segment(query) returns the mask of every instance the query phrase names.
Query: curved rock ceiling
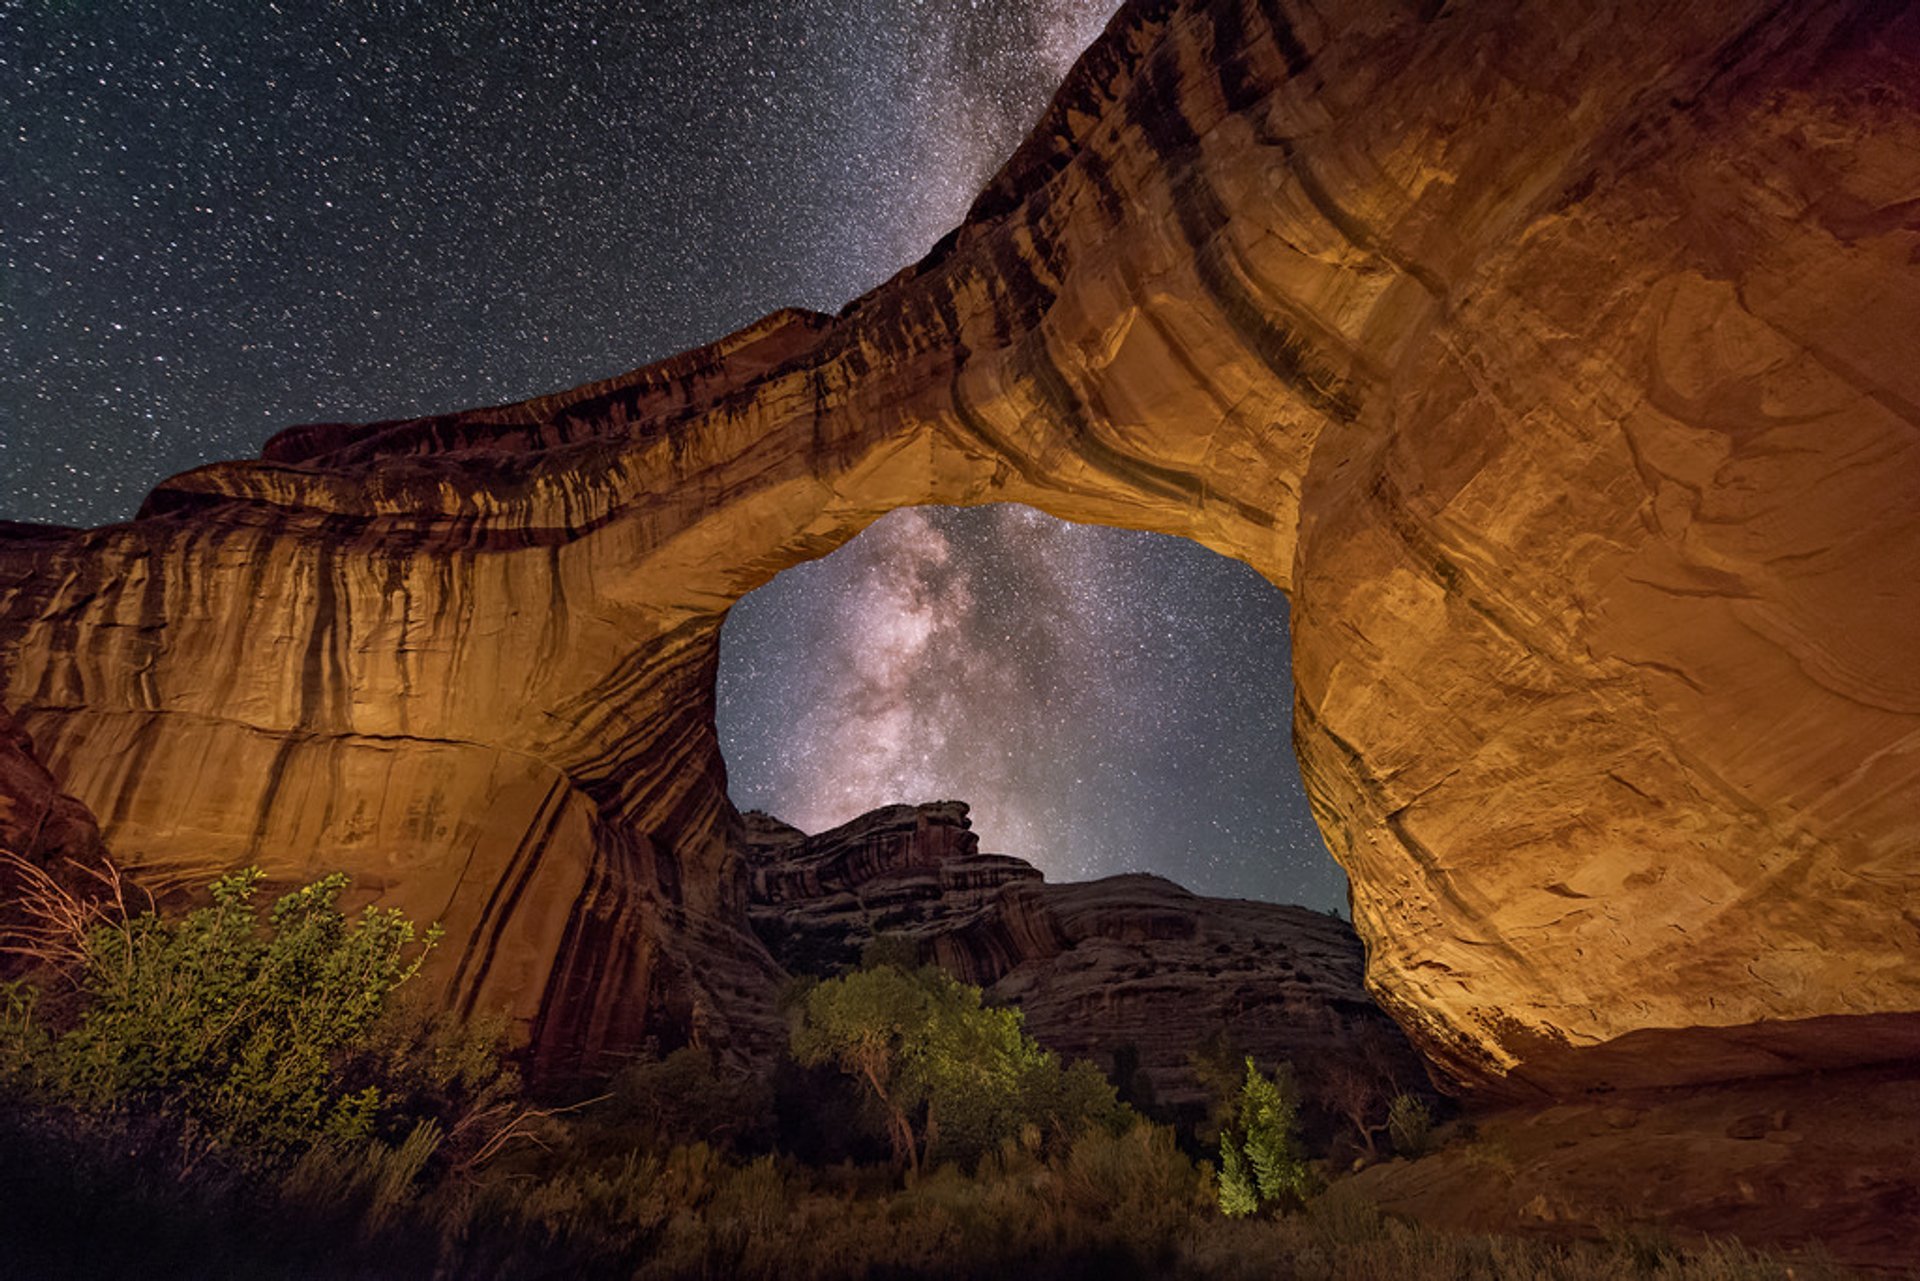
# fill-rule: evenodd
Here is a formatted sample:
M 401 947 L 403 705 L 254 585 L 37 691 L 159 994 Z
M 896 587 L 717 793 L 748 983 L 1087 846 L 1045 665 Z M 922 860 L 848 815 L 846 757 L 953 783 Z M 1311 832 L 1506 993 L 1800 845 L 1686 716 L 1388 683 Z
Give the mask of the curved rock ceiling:
M 1021 501 L 1066 518 L 1178 533 L 1249 563 L 1293 598 L 1297 750 L 1322 829 L 1350 875 L 1373 988 L 1448 1075 L 1487 1091 L 1676 1082 L 1920 1053 L 1920 358 L 1920 19 L 1905 5 L 1714 3 L 1132 2 L 954 236 L 838 317 L 782 312 L 706 348 L 572 392 L 434 419 L 288 430 L 256 461 L 215 464 L 162 484 L 136 522 L 92 531 L 9 530 L 0 546 L 0 691 L 65 786 L 93 807 L 117 856 L 164 886 L 252 859 L 284 878 L 344 865 L 385 900 L 447 923 L 449 999 L 516 1012 L 550 1071 L 590 1065 L 651 1035 L 751 1048 L 772 1034 L 773 965 L 750 937 L 711 710 L 718 627 L 733 599 L 902 504 Z

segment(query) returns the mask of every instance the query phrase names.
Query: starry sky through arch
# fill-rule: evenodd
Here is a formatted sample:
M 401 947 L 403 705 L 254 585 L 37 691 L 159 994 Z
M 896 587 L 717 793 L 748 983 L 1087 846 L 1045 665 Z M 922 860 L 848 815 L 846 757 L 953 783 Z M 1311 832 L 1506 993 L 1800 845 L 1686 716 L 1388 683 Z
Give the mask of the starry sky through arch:
M 90 525 L 128 518 L 160 478 L 220 458 L 248 456 L 286 424 L 406 416 L 511 400 L 602 378 L 714 338 L 783 305 L 832 311 L 916 258 L 952 226 L 1116 7 L 1116 0 L 557 0 L 539 6 L 502 0 L 190 0 L 153 6 L 24 2 L 0 10 L 0 519 Z M 790 572 L 737 611 L 727 656 L 778 673 L 788 644 L 751 620 L 785 616 L 829 637 L 832 607 L 913 623 L 912 577 L 966 588 L 967 610 L 930 616 L 929 654 L 1005 668 L 997 721 L 963 732 L 937 667 L 908 675 L 908 651 L 866 653 L 868 685 L 817 683 L 788 709 L 790 738 L 839 752 L 864 742 L 865 783 L 890 785 L 922 734 L 947 733 L 937 756 L 1051 761 L 974 776 L 982 831 L 1060 877 L 1147 866 L 1203 889 L 1333 904 L 1345 891 L 1308 827 L 1285 731 L 1285 636 L 1272 634 L 1277 592 L 1199 548 L 1146 535 L 1062 527 L 1010 510 L 897 512 L 844 556 Z M 729 767 L 744 804 L 776 799 L 794 821 L 841 803 L 826 792 L 794 804 L 806 773 L 770 755 L 777 729 L 763 712 L 762 746 L 730 742 Z M 751 719 L 755 699 L 730 665 L 722 694 Z M 1164 732 L 1120 742 L 1110 727 L 1163 715 Z M 1205 784 L 1177 801 L 1161 785 L 1177 773 Z M 1155 647 L 1184 634 L 1188 672 Z M 886 700 L 895 686 L 933 700 L 924 709 Z M 811 580 L 821 584 L 816 602 L 786 598 Z M 1265 674 L 1245 667 L 1258 637 Z
M 1292 700 L 1285 596 L 1249 567 L 1174 537 L 1063 522 L 1021 505 L 903 509 L 888 514 L 833 554 L 788 570 L 735 605 L 723 633 L 717 719 L 735 801 L 817 832 L 884 803 L 966 799 L 984 849 L 1027 857 L 1056 881 L 1151 870 L 1204 893 L 1344 907 L 1346 881 L 1323 847 L 1302 792 L 1290 740 Z

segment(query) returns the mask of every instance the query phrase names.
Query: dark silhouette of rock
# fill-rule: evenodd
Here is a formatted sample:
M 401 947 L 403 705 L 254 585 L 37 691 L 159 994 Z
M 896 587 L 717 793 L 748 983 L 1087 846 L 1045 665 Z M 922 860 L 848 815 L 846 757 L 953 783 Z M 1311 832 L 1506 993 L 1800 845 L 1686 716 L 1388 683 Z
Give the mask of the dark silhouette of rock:
M 1425 1072 L 1399 1030 L 1364 991 L 1364 950 L 1349 924 L 1336 917 L 1294 906 L 1197 896 L 1165 878 L 1137 873 L 1081 883 L 1047 884 L 1039 870 L 1017 857 L 979 853 L 965 804 L 946 802 L 920 806 L 892 805 L 812 837 L 759 813 L 747 815 L 753 925 L 779 960 L 795 972 L 827 975 L 853 964 L 877 935 L 903 940 L 956 978 L 985 988 L 988 1001 L 1018 1005 L 1035 1040 L 1069 1058 L 1088 1058 L 1110 1071 L 1118 1055 L 1147 1076 L 1157 1103 L 1192 1114 L 1207 1102 L 1188 1058 L 1218 1033 L 1266 1067 L 1292 1061 L 1308 1089 L 1342 1063 L 1378 1083 L 1377 1118 L 1398 1088 L 1426 1088 Z

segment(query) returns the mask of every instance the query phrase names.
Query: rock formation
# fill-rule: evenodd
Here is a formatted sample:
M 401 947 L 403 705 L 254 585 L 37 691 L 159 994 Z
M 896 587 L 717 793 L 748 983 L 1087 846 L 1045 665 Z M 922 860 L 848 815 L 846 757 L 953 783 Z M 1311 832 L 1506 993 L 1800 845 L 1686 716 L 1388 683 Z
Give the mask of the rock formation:
M 102 853 L 97 822 L 82 802 L 65 793 L 38 758 L 31 740 L 0 707 L 0 852 L 17 856 L 38 867 L 57 873 L 63 865 L 96 866 Z
M 1697 1233 L 1790 1250 L 1818 1241 L 1822 1256 L 1887 1277 L 1911 1277 L 1915 1242 L 1920 1239 L 1920 1165 L 1920 1098 L 1910 1068 L 1864 1068 L 1823 1075 L 1819 1079 L 1764 1077 L 1699 1088 L 1625 1091 L 1543 1107 L 1514 1107 L 1475 1117 L 1471 1139 L 1450 1142 L 1424 1160 L 1374 1165 L 1345 1188 L 1387 1212 L 1451 1230 L 1597 1237 L 1617 1231 L 1623 1223 L 1648 1225 L 1685 1243 Z
M 1265 1065 L 1292 1062 L 1309 1088 L 1344 1063 L 1377 1085 L 1380 1108 L 1400 1088 L 1425 1086 L 1425 1076 L 1411 1046 L 1364 992 L 1364 949 L 1346 922 L 1296 906 L 1200 897 L 1161 877 L 1136 873 L 1080 883 L 1046 884 L 1040 871 L 1020 858 L 980 853 L 963 804 L 887 807 L 810 838 L 763 815 L 748 815 L 752 924 L 783 965 L 796 972 L 831 973 L 858 960 L 865 943 L 882 934 L 912 942 L 924 957 L 959 979 L 986 988 L 989 1002 L 1019 1006 L 1034 1039 L 1068 1058 L 1089 1058 L 1107 1070 L 1124 1051 L 1148 1078 L 1157 1104 L 1190 1114 L 1203 1111 L 1207 1098 L 1188 1056 L 1218 1032 Z
M 1023 859 L 980 852 L 964 803 L 944 802 L 917 806 L 889 805 L 813 837 L 758 811 L 743 815 L 749 882 L 749 921 L 782 966 L 792 973 L 828 975 L 858 962 L 865 946 L 882 933 L 911 939 L 931 961 L 937 940 L 950 941 L 938 960 L 957 977 L 980 986 L 989 985 L 1027 950 L 1057 950 L 1057 942 L 1014 940 L 1011 951 L 979 954 L 950 942 L 977 922 L 998 922 L 1003 918 L 1001 890 L 1018 882 L 1043 880 L 1042 873 Z M 978 935 L 977 949 L 992 949 L 985 930 Z
M 903 503 L 1025 501 L 1061 517 L 1182 534 L 1249 563 L 1293 598 L 1296 749 L 1326 838 L 1349 872 L 1373 990 L 1462 1087 L 1514 1092 L 1677 1082 L 1920 1054 L 1920 665 L 1920 264 L 1920 12 L 1879 2 L 1437 0 L 1132 0 L 954 234 L 837 317 L 783 312 L 713 345 L 577 390 L 444 417 L 287 430 L 254 461 L 210 465 L 161 484 L 135 522 L 89 531 L 9 531 L 0 545 L 0 698 L 142 876 L 180 884 L 250 860 L 283 877 L 345 866 L 377 895 L 449 927 L 448 999 L 513 1010 L 546 1066 L 593 1065 L 652 1035 L 742 1046 L 768 1034 L 773 963 L 752 939 L 711 712 L 718 629 L 732 600 Z

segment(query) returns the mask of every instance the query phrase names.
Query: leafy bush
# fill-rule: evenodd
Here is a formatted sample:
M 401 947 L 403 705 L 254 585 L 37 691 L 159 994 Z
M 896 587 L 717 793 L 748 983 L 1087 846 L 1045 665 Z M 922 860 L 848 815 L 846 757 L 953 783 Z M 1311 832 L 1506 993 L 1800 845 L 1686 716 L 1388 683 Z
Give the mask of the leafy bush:
M 1425 1154 L 1428 1150 L 1432 1135 L 1433 1119 L 1431 1112 L 1420 1099 L 1410 1094 L 1402 1093 L 1394 1098 L 1389 1109 L 1387 1127 L 1396 1152 L 1409 1158 L 1416 1158 Z
M 1298 1206 L 1305 1203 L 1314 1186 L 1298 1134 L 1298 1098 L 1289 1074 L 1283 1071 L 1276 1080 L 1259 1072 L 1251 1056 L 1247 1056 L 1235 1122 L 1220 1138 L 1221 1167 L 1219 1201 L 1222 1212 L 1230 1217 L 1243 1217 L 1266 1205 Z
M 39 991 L 25 980 L 0 983 L 0 1083 L 16 1086 L 30 1084 L 34 1064 L 41 1060 L 48 1037 L 47 1030 L 36 1020 Z
M 1172 1129 L 1138 1120 L 1118 1135 L 1097 1127 L 1082 1133 L 1058 1163 L 1057 1196 L 1072 1210 L 1090 1220 L 1110 1220 L 1137 1244 L 1177 1237 L 1212 1200 L 1212 1182 L 1205 1171 L 1178 1149 Z
M 436 928 L 417 938 L 414 925 L 396 910 L 367 909 L 351 921 L 336 906 L 348 878 L 333 875 L 282 896 L 262 919 L 254 900 L 263 874 L 248 868 L 213 882 L 211 904 L 170 922 L 153 913 L 95 923 L 77 943 L 81 1000 L 77 1021 L 63 1033 L 34 1038 L 11 1034 L 31 1025 L 32 1006 L 15 992 L 7 998 L 11 1075 L 52 1100 L 94 1110 L 134 1109 L 178 1115 L 218 1143 L 272 1153 L 325 1138 L 352 1140 L 368 1136 L 383 1096 L 377 1086 L 345 1090 L 335 1072 L 341 1058 L 364 1044 L 395 990 L 412 978 L 440 935 Z

